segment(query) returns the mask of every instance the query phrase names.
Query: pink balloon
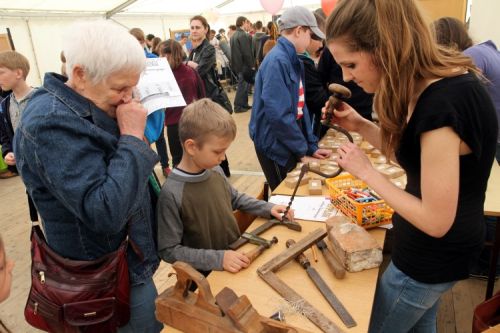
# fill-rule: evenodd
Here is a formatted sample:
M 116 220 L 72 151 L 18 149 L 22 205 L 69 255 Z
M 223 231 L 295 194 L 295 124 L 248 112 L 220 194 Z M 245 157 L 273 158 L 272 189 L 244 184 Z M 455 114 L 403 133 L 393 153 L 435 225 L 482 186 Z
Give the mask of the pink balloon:
M 260 0 L 260 2 L 264 10 L 273 15 L 276 15 L 282 7 L 284 2 L 284 0 Z

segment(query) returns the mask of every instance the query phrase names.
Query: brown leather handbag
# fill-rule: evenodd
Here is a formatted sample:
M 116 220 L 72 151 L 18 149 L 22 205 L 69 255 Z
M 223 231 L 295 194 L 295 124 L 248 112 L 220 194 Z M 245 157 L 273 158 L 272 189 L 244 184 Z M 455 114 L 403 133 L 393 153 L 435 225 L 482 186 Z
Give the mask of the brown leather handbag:
M 31 276 L 32 283 L 24 313 L 28 323 L 34 327 L 48 332 L 79 333 L 84 332 L 101 333 L 116 332 L 119 327 L 128 323 L 130 315 L 129 298 L 130 290 L 128 268 L 126 257 L 127 241 L 126 239 L 117 250 L 96 260 L 88 261 L 80 261 L 64 258 L 56 253 L 48 246 L 40 226 L 33 225 L 31 235 L 31 253 L 32 257 Z
M 472 333 L 477 333 L 482 332 L 496 325 L 500 324 L 500 292 L 497 292 L 493 297 L 479 304 L 474 310 L 472 328 Z

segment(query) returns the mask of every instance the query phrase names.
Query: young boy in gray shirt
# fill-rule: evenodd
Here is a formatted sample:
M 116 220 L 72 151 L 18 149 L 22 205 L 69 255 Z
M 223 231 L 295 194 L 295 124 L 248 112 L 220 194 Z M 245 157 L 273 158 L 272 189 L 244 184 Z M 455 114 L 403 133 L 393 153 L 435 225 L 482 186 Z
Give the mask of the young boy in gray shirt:
M 225 157 L 226 151 L 236 136 L 236 125 L 230 114 L 217 104 L 208 99 L 202 99 L 191 104 L 185 108 L 179 123 L 179 134 L 183 149 L 183 156 L 181 161 L 171 173 L 162 188 L 158 203 L 158 246 L 159 256 L 167 262 L 184 261 L 200 271 L 223 270 L 235 273 L 248 266 L 250 261 L 244 254 L 228 249 L 228 245 L 239 238 L 240 232 L 233 211 L 238 209 L 251 214 L 268 218 L 272 215 L 280 220 L 286 206 L 272 204 L 241 193 L 232 187 L 218 166 Z

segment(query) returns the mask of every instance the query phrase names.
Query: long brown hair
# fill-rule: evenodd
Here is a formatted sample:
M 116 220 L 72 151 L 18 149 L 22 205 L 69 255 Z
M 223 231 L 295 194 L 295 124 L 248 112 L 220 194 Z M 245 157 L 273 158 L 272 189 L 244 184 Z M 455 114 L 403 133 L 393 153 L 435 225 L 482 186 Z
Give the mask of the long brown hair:
M 435 43 L 428 26 L 414 1 L 410 0 L 341 0 L 327 20 L 326 29 L 326 36 L 327 44 L 334 40 L 340 40 L 346 42 L 351 51 L 363 51 L 371 54 L 375 65 L 379 67 L 382 75 L 380 84 L 374 98 L 374 108 L 379 117 L 381 132 L 382 151 L 387 156 L 397 150 L 401 136 L 406 126 L 408 114 L 408 108 L 414 94 L 416 82 L 423 79 L 455 76 L 461 74 L 460 68 L 478 73 L 471 60 L 454 50 L 441 48 Z
M 181 45 L 176 40 L 170 39 L 160 43 L 158 46 L 159 52 L 161 57 L 169 55 L 168 57 L 168 61 L 171 68 L 174 69 L 178 68 L 181 64 L 183 60 L 184 56 L 184 52 Z

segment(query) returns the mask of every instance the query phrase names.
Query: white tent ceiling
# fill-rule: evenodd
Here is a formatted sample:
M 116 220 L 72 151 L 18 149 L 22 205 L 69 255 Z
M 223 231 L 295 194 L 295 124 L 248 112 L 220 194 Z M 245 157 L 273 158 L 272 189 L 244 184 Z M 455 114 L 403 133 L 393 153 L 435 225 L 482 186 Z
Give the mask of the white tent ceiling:
M 35 16 L 47 14 L 85 14 L 94 15 L 98 13 L 102 15 L 163 15 L 167 16 L 178 15 L 186 15 L 199 14 L 214 11 L 222 15 L 235 14 L 264 11 L 259 0 L 127 0 L 19 0 L 15 1 L 9 0 L 0 0 L 0 16 Z M 321 0 L 284 0 L 283 8 L 297 5 L 312 6 L 320 6 Z

